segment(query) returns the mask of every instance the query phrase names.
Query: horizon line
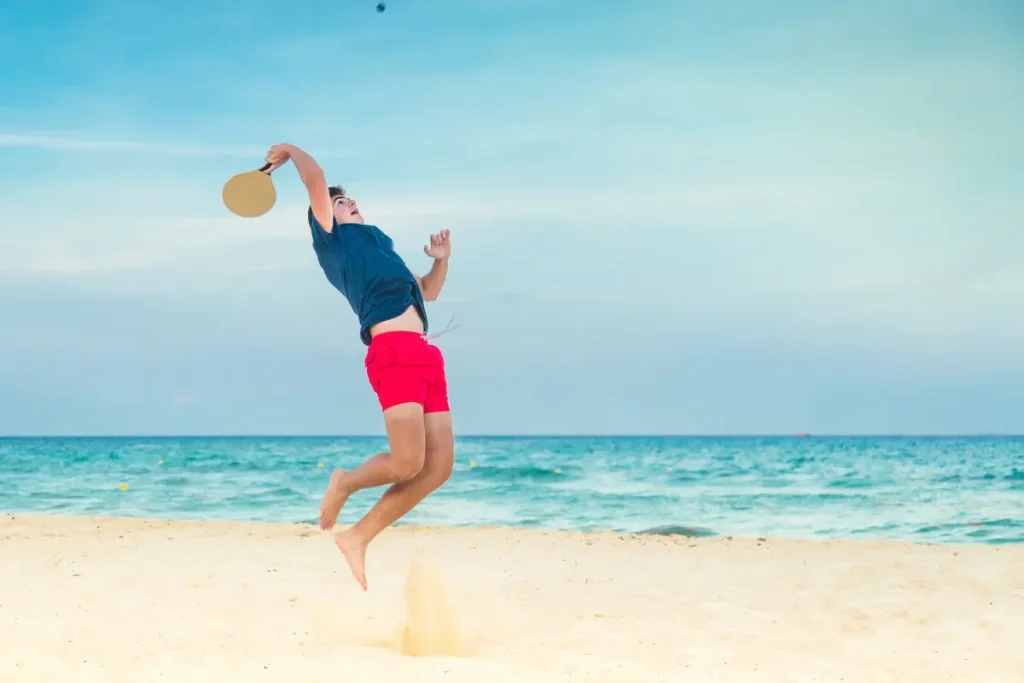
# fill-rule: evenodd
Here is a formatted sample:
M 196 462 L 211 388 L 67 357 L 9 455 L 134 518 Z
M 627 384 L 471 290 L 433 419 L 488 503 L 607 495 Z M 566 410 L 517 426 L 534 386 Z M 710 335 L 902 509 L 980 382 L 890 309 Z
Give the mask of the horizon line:
M 505 439 L 530 438 L 559 438 L 566 439 L 589 438 L 622 438 L 626 439 L 651 438 L 747 439 L 752 438 L 790 438 L 794 439 L 817 438 L 1024 438 L 1024 433 L 1002 432 L 967 432 L 963 433 L 923 432 L 860 433 L 824 432 L 730 433 L 726 434 L 702 433 L 527 433 L 516 434 L 485 433 L 457 433 L 455 438 L 482 438 Z M 98 434 L 0 434 L 0 439 L 213 439 L 286 438 L 290 439 L 313 438 L 387 438 L 386 434 L 296 433 L 208 433 L 182 433 L 144 434 L 118 433 Z

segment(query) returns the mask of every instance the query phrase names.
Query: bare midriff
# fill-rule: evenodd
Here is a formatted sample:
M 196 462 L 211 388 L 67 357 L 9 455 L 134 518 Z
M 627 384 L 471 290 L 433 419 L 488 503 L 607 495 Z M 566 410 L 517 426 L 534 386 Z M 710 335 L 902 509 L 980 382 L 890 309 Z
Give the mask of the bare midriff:
M 381 322 L 374 325 L 370 328 L 370 336 L 372 337 L 384 332 L 405 331 L 416 332 L 420 334 L 424 334 L 424 328 L 423 323 L 415 307 L 410 305 L 403 313 L 396 317 Z

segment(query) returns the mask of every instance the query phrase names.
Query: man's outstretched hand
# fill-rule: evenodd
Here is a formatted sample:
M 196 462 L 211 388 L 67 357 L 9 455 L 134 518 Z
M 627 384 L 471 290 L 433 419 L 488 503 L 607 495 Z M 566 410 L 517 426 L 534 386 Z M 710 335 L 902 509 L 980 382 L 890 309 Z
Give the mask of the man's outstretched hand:
M 441 233 L 430 235 L 430 244 L 424 247 L 424 251 L 427 255 L 436 260 L 443 260 L 448 258 L 451 250 L 449 237 L 450 231 L 444 229 Z

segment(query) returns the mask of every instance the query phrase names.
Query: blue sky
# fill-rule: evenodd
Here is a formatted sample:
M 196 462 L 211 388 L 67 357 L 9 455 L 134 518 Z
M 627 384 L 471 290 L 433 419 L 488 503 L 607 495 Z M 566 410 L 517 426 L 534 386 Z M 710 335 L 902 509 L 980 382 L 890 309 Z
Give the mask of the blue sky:
M 429 311 L 434 332 L 454 318 L 459 327 L 437 340 L 447 356 L 456 429 L 461 433 L 1024 433 L 1024 9 L 1013 1 L 695 2 L 489 0 L 485 2 L 393 0 L 381 15 L 369 0 L 132 3 L 108 0 L 6 4 L 0 19 L 0 434 L 381 433 L 380 413 L 365 378 L 355 316 L 318 269 L 304 220 L 304 191 L 290 166 L 275 174 L 279 204 L 262 219 L 235 219 L 219 202 L 224 179 L 259 164 L 271 143 L 294 142 L 318 158 L 332 181 L 345 185 L 418 273 L 430 267 L 421 249 L 430 232 L 452 229 L 450 282 Z

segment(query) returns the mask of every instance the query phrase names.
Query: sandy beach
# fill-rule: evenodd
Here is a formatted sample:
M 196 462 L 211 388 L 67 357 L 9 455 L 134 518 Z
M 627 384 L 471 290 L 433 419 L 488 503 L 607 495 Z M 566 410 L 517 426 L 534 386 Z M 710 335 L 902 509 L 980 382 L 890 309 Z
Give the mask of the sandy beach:
M 0 681 L 44 681 L 293 681 L 297 682 L 414 680 L 418 682 L 681 681 L 952 681 L 1019 682 L 1024 679 L 1024 546 L 926 546 L 901 543 L 815 542 L 769 539 L 698 539 L 497 529 L 396 528 L 380 537 L 368 555 L 369 592 L 359 591 L 328 534 L 309 526 L 16 515 L 2 515 L 0 527 Z

